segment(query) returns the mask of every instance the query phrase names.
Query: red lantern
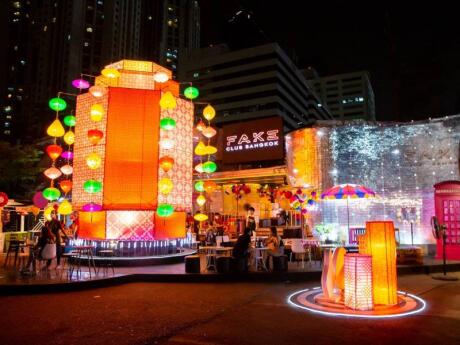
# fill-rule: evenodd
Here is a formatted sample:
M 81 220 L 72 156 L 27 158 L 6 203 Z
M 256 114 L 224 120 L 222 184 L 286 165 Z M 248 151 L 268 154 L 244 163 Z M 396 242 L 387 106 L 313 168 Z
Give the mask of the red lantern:
M 8 202 L 8 197 L 6 193 L 2 192 L 0 192 L 0 207 L 1 207 L 5 206 Z
M 62 191 L 66 194 L 71 190 L 73 185 L 72 181 L 68 180 L 62 180 L 59 184 Z
M 284 194 L 284 196 L 288 199 L 290 199 L 292 196 L 292 192 L 288 191 L 287 190 Z
M 204 122 L 200 119 L 200 121 L 198 123 L 196 129 L 197 127 L 197 130 L 201 132 L 205 127 L 206 129 L 206 126 Z
M 47 146 L 46 151 L 48 155 L 53 161 L 55 160 L 61 155 L 62 151 L 62 147 L 58 146 L 60 145 L 53 144 Z
M 159 164 L 161 168 L 162 168 L 164 172 L 168 172 L 173 166 L 174 164 L 174 160 L 172 157 L 168 156 L 164 156 L 159 159 Z
M 93 130 L 88 130 L 88 138 L 93 145 L 97 145 L 103 137 L 103 132 L 99 130 L 95 129 L 91 129 Z

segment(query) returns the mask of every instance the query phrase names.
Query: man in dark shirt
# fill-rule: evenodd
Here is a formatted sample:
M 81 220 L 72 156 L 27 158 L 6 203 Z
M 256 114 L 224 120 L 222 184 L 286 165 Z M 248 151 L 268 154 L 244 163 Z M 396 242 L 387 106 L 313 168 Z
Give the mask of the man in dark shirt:
M 241 259 L 246 257 L 248 255 L 248 251 L 251 240 L 250 234 L 251 230 L 249 227 L 246 227 L 243 234 L 238 237 L 237 242 L 236 242 L 232 252 L 232 256 L 237 259 Z
M 52 234 L 55 236 L 56 250 L 56 254 L 57 264 L 56 268 L 60 268 L 60 261 L 62 253 L 61 240 L 61 233 L 67 240 L 68 238 L 64 230 L 62 224 L 57 218 L 57 214 L 56 211 L 52 211 L 51 214 L 51 220 L 47 222 L 46 221 L 45 227 L 46 226 L 50 229 Z M 48 260 L 47 265 L 51 265 L 51 260 Z

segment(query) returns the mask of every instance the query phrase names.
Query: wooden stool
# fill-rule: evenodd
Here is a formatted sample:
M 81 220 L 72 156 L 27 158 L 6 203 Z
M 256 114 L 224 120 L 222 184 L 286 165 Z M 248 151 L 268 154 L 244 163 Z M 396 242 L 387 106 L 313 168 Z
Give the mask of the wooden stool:
M 273 261 L 273 271 L 276 272 L 284 272 L 288 271 L 288 259 L 286 255 L 283 255 L 279 256 L 274 256 L 272 257 Z
M 231 257 L 227 256 L 219 256 L 221 257 L 217 257 L 216 264 L 217 272 L 220 273 L 230 273 L 231 269 Z
M 200 273 L 200 256 L 196 255 L 191 255 L 186 257 L 185 258 L 185 272 L 188 273 Z

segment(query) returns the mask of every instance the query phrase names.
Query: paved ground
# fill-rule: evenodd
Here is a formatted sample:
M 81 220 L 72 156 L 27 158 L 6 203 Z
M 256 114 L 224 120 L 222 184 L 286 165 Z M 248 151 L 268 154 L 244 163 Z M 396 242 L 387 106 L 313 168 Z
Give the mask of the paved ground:
M 428 301 L 429 307 L 422 315 L 390 320 L 360 320 L 317 316 L 289 307 L 285 302 L 286 296 L 293 291 L 318 284 L 261 283 L 209 284 L 186 284 L 142 283 L 78 292 L 43 295 L 0 297 L 0 344 L 68 345 L 127 344 L 139 345 L 144 344 L 298 344 L 392 344 L 442 345 L 460 344 L 460 283 L 434 281 L 428 276 L 416 275 L 400 277 L 400 289 L 418 293 Z

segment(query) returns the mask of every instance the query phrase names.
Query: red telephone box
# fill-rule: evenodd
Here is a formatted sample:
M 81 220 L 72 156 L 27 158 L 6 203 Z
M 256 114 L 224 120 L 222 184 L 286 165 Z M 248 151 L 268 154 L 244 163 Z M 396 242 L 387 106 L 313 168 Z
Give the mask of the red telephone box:
M 439 223 L 446 225 L 446 258 L 452 260 L 460 260 L 460 181 L 445 181 L 434 185 L 435 191 L 435 210 Z M 442 239 L 437 239 L 437 257 L 442 259 Z

